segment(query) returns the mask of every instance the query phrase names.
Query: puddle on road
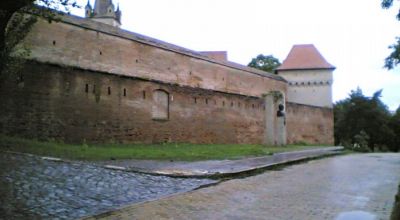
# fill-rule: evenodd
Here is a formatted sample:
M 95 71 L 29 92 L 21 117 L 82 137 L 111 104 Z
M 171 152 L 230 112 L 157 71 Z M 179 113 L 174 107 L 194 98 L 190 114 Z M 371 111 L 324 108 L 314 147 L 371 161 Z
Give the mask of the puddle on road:
M 376 218 L 376 216 L 370 213 L 362 211 L 352 211 L 350 212 L 346 212 L 340 213 L 336 219 L 334 220 L 375 220 Z

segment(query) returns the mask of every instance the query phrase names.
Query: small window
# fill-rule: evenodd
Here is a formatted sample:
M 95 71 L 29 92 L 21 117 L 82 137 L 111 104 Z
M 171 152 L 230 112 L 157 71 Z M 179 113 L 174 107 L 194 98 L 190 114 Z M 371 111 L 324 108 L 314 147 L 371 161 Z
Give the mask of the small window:
M 169 118 L 169 95 L 166 91 L 160 90 L 155 90 L 153 94 L 153 101 L 152 114 L 152 118 L 155 120 L 168 120 Z
M 111 87 L 108 87 L 108 95 L 111 95 Z
M 56 45 L 56 41 L 55 40 L 52 42 L 54 47 Z
M 88 93 L 89 91 L 89 84 L 86 84 L 85 87 L 85 92 Z
M 194 102 L 196 105 L 197 101 L 197 98 L 194 98 Z
M 124 88 L 123 91 L 123 96 L 126 97 L 127 91 L 126 93 L 126 88 Z
M 143 99 L 146 99 L 146 91 L 143 91 L 142 94 Z
M 225 101 L 222 102 L 223 106 L 225 106 Z
M 205 99 L 205 102 L 208 106 L 208 99 Z

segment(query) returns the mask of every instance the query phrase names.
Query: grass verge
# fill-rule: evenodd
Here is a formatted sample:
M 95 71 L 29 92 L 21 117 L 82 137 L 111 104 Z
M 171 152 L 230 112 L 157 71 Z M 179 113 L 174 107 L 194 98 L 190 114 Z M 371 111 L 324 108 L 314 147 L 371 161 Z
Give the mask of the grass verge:
M 324 146 L 306 146 L 290 145 L 283 147 L 272 147 L 263 145 L 241 144 L 176 144 L 172 143 L 162 144 L 94 144 L 96 145 L 89 144 L 75 145 L 56 142 L 45 142 L 1 135 L 0 136 L 0 150 L 5 151 L 11 151 L 34 154 L 44 156 L 58 157 L 75 160 L 88 160 L 95 161 L 102 160 L 125 159 L 140 159 L 163 160 L 193 161 L 206 160 L 237 159 L 248 157 L 271 155 L 275 153 L 320 148 Z

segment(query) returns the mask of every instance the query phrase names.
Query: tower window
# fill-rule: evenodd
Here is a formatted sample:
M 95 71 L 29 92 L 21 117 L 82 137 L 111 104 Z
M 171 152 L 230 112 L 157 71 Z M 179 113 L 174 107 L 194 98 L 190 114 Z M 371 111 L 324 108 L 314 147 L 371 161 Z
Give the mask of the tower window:
M 123 91 L 123 95 L 125 98 L 127 93 L 126 92 L 126 88 L 124 88 Z
M 108 95 L 111 95 L 111 87 L 108 87 Z

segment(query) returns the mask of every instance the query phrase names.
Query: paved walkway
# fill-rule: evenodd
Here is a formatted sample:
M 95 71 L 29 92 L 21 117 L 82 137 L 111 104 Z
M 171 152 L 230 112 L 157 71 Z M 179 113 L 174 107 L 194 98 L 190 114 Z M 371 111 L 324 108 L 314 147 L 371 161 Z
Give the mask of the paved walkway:
M 155 199 L 176 193 L 189 191 L 205 184 L 214 183 L 214 180 L 204 179 L 173 178 L 162 176 L 156 176 L 118 171 L 82 163 L 67 163 L 44 160 L 39 157 L 0 152 L 0 219 L 73 219 L 102 212 L 126 205 Z
M 95 217 L 99 219 L 268 219 L 272 220 L 277 219 L 281 220 L 290 219 L 335 219 L 339 220 L 352 219 L 389 219 L 398 185 L 400 181 L 400 154 L 358 154 L 333 157 L 313 161 L 288 167 L 280 171 L 271 171 L 255 176 L 223 182 L 215 186 L 205 188 L 155 201 L 138 204 L 126 207 L 120 210 Z
M 132 160 L 118 161 L 110 161 L 100 162 L 101 165 L 133 171 L 145 173 L 160 174 L 169 176 L 190 177 L 216 177 L 226 175 L 238 174 L 259 169 L 261 169 L 284 163 L 291 162 L 317 157 L 341 153 L 342 147 L 328 147 L 324 148 L 320 148 L 300 151 L 292 152 L 279 153 L 269 156 L 251 158 L 247 158 L 239 160 L 218 160 L 193 162 L 171 161 Z

